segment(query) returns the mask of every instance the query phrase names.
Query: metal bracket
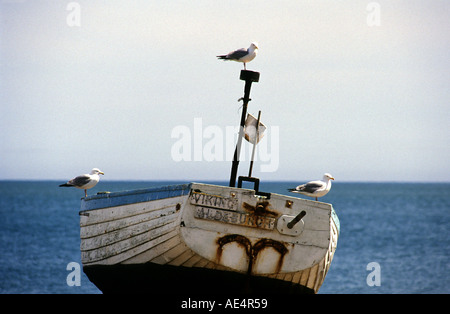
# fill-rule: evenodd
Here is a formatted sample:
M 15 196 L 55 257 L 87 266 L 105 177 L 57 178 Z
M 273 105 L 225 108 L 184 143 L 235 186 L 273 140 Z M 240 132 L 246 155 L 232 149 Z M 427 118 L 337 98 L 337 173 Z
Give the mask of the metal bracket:
M 299 219 L 297 218 L 301 215 L 304 216 L 304 211 L 301 211 L 303 212 L 296 216 L 287 215 L 283 215 L 278 219 L 277 224 L 277 229 L 281 234 L 293 236 L 298 236 L 303 232 L 304 226 L 304 222 L 301 218 Z
M 259 178 L 253 177 L 243 176 L 239 176 L 238 179 L 238 188 L 242 188 L 242 182 L 245 181 L 249 182 L 253 182 L 254 184 L 255 195 L 262 196 L 267 197 L 265 198 L 270 199 L 271 195 L 271 193 L 263 192 L 259 191 Z

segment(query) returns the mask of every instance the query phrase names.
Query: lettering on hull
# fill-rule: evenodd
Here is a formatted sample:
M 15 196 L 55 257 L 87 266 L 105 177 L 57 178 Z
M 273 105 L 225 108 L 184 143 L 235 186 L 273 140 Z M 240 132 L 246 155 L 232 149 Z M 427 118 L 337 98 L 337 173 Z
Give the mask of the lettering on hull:
M 257 228 L 269 230 L 273 230 L 275 226 L 276 219 L 271 217 L 263 216 L 252 214 L 248 214 L 240 212 L 236 212 L 212 208 L 205 207 L 201 206 L 197 206 L 194 211 L 194 217 L 196 218 L 220 222 L 225 223 Z
M 190 198 L 190 203 L 194 205 L 206 206 L 220 209 L 231 210 L 237 210 L 238 204 L 238 200 L 233 197 L 225 197 L 203 193 L 196 192 L 192 192 Z

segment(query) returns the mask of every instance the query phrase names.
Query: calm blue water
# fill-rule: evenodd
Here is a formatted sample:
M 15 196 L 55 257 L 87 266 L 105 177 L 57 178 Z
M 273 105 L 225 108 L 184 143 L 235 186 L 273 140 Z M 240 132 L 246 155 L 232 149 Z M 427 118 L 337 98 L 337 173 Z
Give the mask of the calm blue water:
M 332 203 L 340 219 L 341 231 L 335 256 L 320 293 L 450 293 L 450 184 L 388 183 L 337 183 L 322 201 Z M 101 293 L 82 273 L 81 286 L 68 287 L 66 278 L 70 272 L 66 268 L 69 262 L 80 263 L 79 216 L 80 199 L 84 191 L 68 188 L 58 188 L 59 182 L 10 182 L 0 181 L 0 293 Z M 93 194 L 99 191 L 116 191 L 150 187 L 173 182 L 102 182 L 89 192 Z M 260 190 L 286 194 L 286 189 L 297 184 L 286 182 L 263 182 Z M 366 279 L 373 269 L 367 270 L 367 265 L 374 261 L 380 265 L 380 286 L 367 286 Z

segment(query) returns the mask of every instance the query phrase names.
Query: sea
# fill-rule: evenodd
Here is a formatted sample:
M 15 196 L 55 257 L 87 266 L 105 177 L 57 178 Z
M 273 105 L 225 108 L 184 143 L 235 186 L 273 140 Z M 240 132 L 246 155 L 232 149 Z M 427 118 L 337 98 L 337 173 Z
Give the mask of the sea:
M 340 220 L 340 234 L 333 261 L 319 293 L 324 294 L 393 294 L 432 293 L 445 294 L 450 293 L 450 183 L 372 183 L 356 182 L 348 183 L 334 182 L 331 191 L 319 200 L 332 204 Z M 62 182 L 50 181 L 0 181 L 0 294 L 98 294 L 102 292 L 83 274 L 80 257 L 79 218 L 80 201 L 84 194 L 83 190 L 57 187 Z M 92 194 L 103 191 L 124 191 L 186 182 L 109 182 L 104 180 L 88 192 Z M 288 189 L 296 186 L 299 182 L 262 182 L 259 190 L 289 195 Z M 227 182 L 207 182 L 226 186 Z

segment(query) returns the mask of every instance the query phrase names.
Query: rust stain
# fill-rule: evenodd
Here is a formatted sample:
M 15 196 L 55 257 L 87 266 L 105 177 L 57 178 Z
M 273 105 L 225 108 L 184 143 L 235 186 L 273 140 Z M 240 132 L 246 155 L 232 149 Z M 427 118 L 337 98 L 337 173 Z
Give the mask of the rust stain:
M 271 247 L 277 251 L 280 255 L 277 265 L 276 272 L 279 273 L 283 264 L 285 254 L 289 251 L 288 250 L 284 244 L 278 241 L 270 239 L 264 238 L 260 240 L 253 246 L 253 259 L 252 257 L 253 264 L 256 260 L 256 258 L 259 252 L 266 248 Z
M 217 240 L 218 245 L 219 245 L 217 250 L 216 257 L 218 263 L 220 262 L 223 250 L 223 246 L 231 242 L 235 242 L 245 249 L 247 256 L 251 257 L 251 243 L 249 239 L 241 235 L 237 234 L 231 234 L 222 237 Z
M 268 201 L 260 201 L 262 202 L 258 202 L 255 206 L 249 204 L 245 202 L 242 203 L 242 207 L 247 211 L 256 215 L 261 216 L 266 216 L 277 217 L 280 215 L 276 212 L 271 210 L 269 210 L 270 204 Z
M 250 240 L 246 237 L 238 234 L 232 234 L 221 237 L 217 241 L 218 246 L 216 256 L 216 262 L 220 263 L 223 251 L 223 247 L 228 243 L 235 242 L 245 249 L 246 254 L 249 258 L 249 262 L 247 272 L 249 275 L 252 274 L 252 270 L 257 259 L 258 254 L 264 249 L 270 247 L 274 249 L 280 254 L 280 256 L 277 263 L 276 272 L 279 273 L 283 264 L 284 257 L 288 251 L 285 245 L 281 242 L 271 239 L 264 238 L 259 240 L 253 246 Z

